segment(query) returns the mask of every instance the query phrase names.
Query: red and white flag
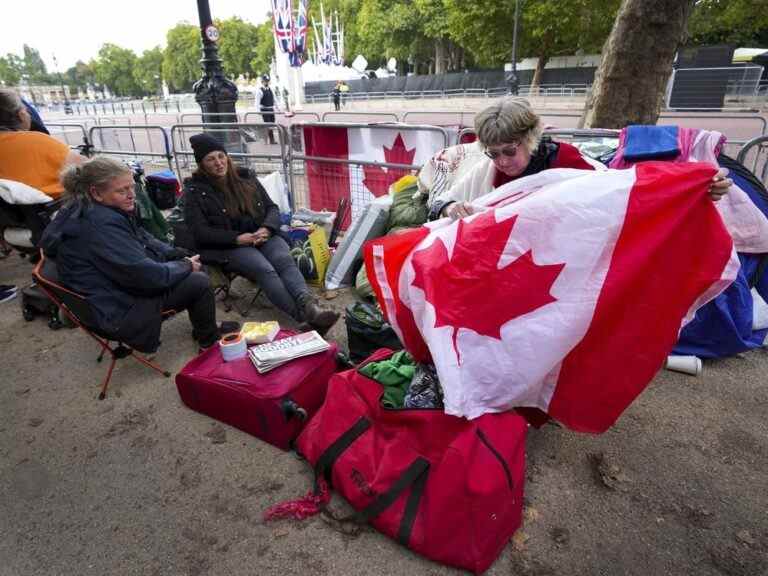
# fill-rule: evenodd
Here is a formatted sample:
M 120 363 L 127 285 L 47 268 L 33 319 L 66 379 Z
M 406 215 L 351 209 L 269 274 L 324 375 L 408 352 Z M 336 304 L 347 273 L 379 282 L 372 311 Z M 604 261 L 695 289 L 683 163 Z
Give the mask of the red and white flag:
M 387 194 L 390 185 L 404 175 L 411 173 L 410 169 L 363 164 L 367 162 L 405 165 L 419 167 L 425 163 L 436 153 L 447 146 L 443 131 L 389 127 L 347 127 L 315 125 L 304 127 L 304 141 L 306 156 L 346 160 L 350 163 L 337 163 L 307 160 L 307 176 L 309 192 L 309 205 L 314 210 L 335 210 L 341 197 L 351 200 L 351 216 L 353 220 L 373 198 Z
M 591 172 L 567 169 L 548 170 L 506 185 L 477 201 L 478 213 L 457 222 L 444 219 L 402 235 L 374 240 L 365 246 L 368 277 L 391 324 L 416 359 L 434 361 L 444 392 L 446 413 L 470 418 L 520 407 L 536 407 L 574 430 L 598 433 L 606 431 L 653 378 L 676 341 L 683 321 L 734 281 L 739 266 L 731 238 L 707 193 L 714 170 L 709 164 L 644 163 L 631 169 Z

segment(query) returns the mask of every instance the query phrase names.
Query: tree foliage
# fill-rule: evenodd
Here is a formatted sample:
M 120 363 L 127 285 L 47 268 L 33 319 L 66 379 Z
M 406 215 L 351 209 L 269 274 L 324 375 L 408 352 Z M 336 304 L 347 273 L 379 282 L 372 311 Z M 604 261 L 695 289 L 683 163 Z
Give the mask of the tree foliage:
M 166 37 L 167 42 L 162 69 L 163 76 L 172 91 L 189 91 L 193 83 L 201 77 L 201 65 L 200 65 L 202 41 L 199 27 L 183 22 L 178 24 L 169 30 Z
M 227 76 L 234 79 L 241 75 L 252 75 L 254 71 L 251 65 L 254 55 L 254 51 L 258 45 L 259 39 L 258 28 L 252 24 L 245 22 L 239 18 L 235 17 L 225 20 L 215 21 L 220 33 L 220 39 L 218 43 L 218 52 L 223 64 L 224 71 Z
M 66 70 L 63 76 L 64 82 L 74 90 L 83 90 L 87 89 L 88 85 L 92 85 L 96 84 L 96 80 L 95 73 L 92 67 L 80 60 L 78 60 L 75 65 Z
M 117 96 L 137 96 L 141 94 L 141 89 L 135 80 L 133 72 L 138 59 L 133 51 L 107 42 L 100 48 L 95 64 L 95 75 L 98 82 L 108 87 L 111 92 Z
M 136 61 L 133 71 L 134 79 L 140 90 L 142 95 L 162 94 L 162 67 L 164 55 L 161 48 L 158 46 L 152 49 L 144 51 L 141 56 Z
M 4 57 L 0 57 L 0 82 L 7 86 L 14 86 L 18 85 L 22 77 L 23 71 L 23 61 L 17 54 L 9 53 Z
M 689 42 L 696 44 L 730 44 L 743 47 L 763 47 L 768 48 L 768 12 L 764 0 L 700 0 L 695 6 L 689 22 Z
M 271 62 L 274 57 L 274 53 L 275 49 L 274 44 L 272 23 L 271 19 L 259 25 L 256 31 L 256 44 L 252 51 L 252 57 L 250 63 L 250 68 L 253 75 L 261 75 L 269 72 Z

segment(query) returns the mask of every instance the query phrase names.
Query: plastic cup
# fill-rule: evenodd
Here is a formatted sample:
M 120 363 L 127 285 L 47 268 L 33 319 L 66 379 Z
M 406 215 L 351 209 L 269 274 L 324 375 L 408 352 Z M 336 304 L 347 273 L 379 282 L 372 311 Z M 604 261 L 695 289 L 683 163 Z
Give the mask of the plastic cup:
M 699 376 L 702 372 L 703 369 L 701 360 L 695 356 L 668 356 L 665 367 L 668 370 L 679 372 L 695 376 Z

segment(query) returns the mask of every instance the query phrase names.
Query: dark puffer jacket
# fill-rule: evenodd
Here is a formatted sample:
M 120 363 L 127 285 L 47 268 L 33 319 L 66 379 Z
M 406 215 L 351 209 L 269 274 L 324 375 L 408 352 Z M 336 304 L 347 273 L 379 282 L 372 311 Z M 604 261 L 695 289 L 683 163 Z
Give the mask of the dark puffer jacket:
M 62 209 L 44 231 L 41 243 L 46 255 L 56 261 L 60 282 L 66 287 L 85 296 L 95 315 L 96 329 L 106 336 L 120 336 L 121 341 L 141 351 L 154 351 L 159 344 L 161 321 L 161 309 L 164 295 L 192 272 L 192 264 L 185 259 L 173 260 L 182 256 L 179 251 L 153 237 L 140 227 L 132 215 L 117 209 L 96 203 L 85 205 L 74 203 Z
M 256 196 L 254 200 L 255 216 L 250 215 L 234 217 L 227 212 L 224 201 L 224 195 L 207 177 L 199 175 L 184 180 L 184 217 L 186 226 L 194 239 L 195 246 L 204 261 L 225 260 L 227 251 L 237 247 L 237 238 L 240 234 L 256 232 L 262 226 L 268 228 L 274 235 L 280 231 L 280 216 L 278 207 L 270 198 L 265 190 L 253 173 L 245 169 L 239 168 L 238 173 L 241 177 L 250 181 L 256 188 Z

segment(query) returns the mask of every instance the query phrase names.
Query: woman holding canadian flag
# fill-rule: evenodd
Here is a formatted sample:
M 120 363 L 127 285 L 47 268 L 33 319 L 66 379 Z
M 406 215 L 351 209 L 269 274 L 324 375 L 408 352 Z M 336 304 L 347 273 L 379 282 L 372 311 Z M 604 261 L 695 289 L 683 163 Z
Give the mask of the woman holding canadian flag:
M 430 208 L 430 220 L 442 217 L 461 218 L 472 213 L 472 201 L 513 180 L 538 173 L 549 168 L 570 168 L 586 170 L 600 170 L 605 168 L 602 164 L 584 155 L 573 145 L 563 142 L 557 142 L 542 134 L 542 122 L 525 98 L 509 97 L 482 110 L 475 118 L 475 131 L 485 157 L 481 159 L 441 194 L 432 197 Z M 714 201 L 725 193 L 732 183 L 722 171 L 714 177 L 710 193 Z
M 478 160 L 432 202 L 433 217 L 444 217 L 412 231 L 371 241 L 365 247 L 366 270 L 377 298 L 399 339 L 418 362 L 433 362 L 443 389 L 446 413 L 471 418 L 515 408 L 537 409 L 574 430 L 597 433 L 607 430 L 663 365 L 683 326 L 697 310 L 731 284 L 740 270 L 733 237 L 712 200 L 719 200 L 732 184 L 711 162 L 641 162 L 622 170 L 599 169 L 571 146 L 541 138 L 540 122 L 526 101 L 513 97 L 484 110 L 476 119 L 476 132 L 487 158 Z

